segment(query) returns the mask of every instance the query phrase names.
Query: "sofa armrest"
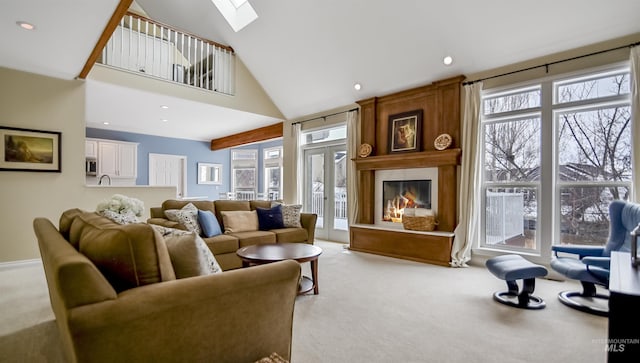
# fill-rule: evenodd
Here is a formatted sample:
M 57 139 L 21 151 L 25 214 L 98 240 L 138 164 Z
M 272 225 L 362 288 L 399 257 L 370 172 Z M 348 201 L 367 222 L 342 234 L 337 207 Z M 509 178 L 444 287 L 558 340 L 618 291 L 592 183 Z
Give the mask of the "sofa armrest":
M 313 244 L 315 240 L 315 228 L 317 220 L 317 214 L 309 213 L 300 213 L 300 220 L 302 227 L 306 229 L 308 236 L 307 243 Z
M 122 361 L 172 361 L 195 362 L 209 361 L 222 362 L 253 362 L 274 352 L 290 360 L 294 304 L 301 272 L 299 263 L 290 260 L 215 274 L 152 284 L 124 291 L 114 300 L 78 307 L 69 312 L 69 328 L 77 361 L 107 362 Z
M 610 257 L 606 257 L 586 256 L 588 257 L 584 257 L 581 261 L 588 266 L 594 266 L 602 268 L 608 270 L 610 269 Z

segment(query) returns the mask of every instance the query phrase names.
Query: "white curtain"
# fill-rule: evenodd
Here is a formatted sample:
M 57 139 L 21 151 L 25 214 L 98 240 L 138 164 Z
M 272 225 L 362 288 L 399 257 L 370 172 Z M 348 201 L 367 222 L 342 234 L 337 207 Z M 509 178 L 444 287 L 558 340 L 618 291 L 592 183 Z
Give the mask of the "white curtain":
M 351 160 L 356 158 L 358 149 L 359 139 L 358 135 L 359 125 L 358 111 L 352 111 L 347 113 L 347 154 L 349 162 L 349 167 L 347 173 L 347 198 L 348 218 L 349 224 L 356 223 L 357 219 L 358 201 L 358 175 L 355 161 Z
M 460 170 L 460 188 L 458 208 L 459 214 L 459 222 L 454 232 L 455 234 L 451 256 L 451 267 L 466 267 L 471 255 L 471 249 L 473 242 L 478 240 L 478 218 L 480 175 L 480 156 L 478 152 L 481 141 L 479 130 L 480 124 L 480 113 L 482 82 L 478 82 L 471 85 L 464 86 L 465 93 L 463 122 L 462 127 L 462 156 Z
M 302 204 L 303 200 L 303 194 L 304 190 L 303 179 L 304 181 L 303 174 L 304 156 L 302 152 L 300 143 L 301 135 L 301 123 L 296 123 L 291 126 L 292 140 L 293 140 L 292 147 L 294 154 L 293 158 L 295 167 L 294 174 L 296 182 L 296 188 L 295 199 L 294 203 L 298 204 Z
M 632 134 L 633 156 L 633 170 L 640 170 L 640 147 L 636 147 L 640 138 L 640 46 L 631 47 L 630 58 L 631 69 L 630 73 L 631 93 L 631 126 Z M 640 177 L 639 173 L 633 172 L 633 189 L 632 198 L 634 202 L 640 202 Z

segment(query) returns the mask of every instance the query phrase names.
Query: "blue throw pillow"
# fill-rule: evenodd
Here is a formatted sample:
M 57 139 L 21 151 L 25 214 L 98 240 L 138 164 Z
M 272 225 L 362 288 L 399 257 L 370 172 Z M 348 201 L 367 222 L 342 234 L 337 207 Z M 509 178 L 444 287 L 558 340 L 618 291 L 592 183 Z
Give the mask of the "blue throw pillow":
M 280 204 L 269 209 L 267 208 L 257 208 L 256 210 L 258 218 L 259 226 L 259 230 L 267 230 L 284 228 L 283 218 L 281 206 Z
M 219 223 L 214 214 L 210 211 L 206 211 L 198 210 L 198 222 L 201 228 L 203 236 L 207 238 L 222 234 L 222 232 Z

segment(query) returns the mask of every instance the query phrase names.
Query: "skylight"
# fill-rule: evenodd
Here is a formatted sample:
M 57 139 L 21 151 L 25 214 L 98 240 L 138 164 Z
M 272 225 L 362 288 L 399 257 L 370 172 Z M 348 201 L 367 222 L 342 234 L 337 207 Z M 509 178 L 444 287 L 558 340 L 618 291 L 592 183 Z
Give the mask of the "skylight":
M 236 8 L 240 8 L 240 6 L 241 6 L 249 0 L 230 0 L 234 5 Z
M 247 0 L 211 0 L 225 18 L 234 31 L 238 32 L 259 17 Z

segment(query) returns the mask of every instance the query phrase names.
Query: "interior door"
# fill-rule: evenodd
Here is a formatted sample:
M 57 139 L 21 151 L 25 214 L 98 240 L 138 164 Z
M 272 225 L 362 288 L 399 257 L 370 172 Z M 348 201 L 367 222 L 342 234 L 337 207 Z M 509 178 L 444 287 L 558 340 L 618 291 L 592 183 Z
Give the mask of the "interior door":
M 161 154 L 153 154 L 149 153 L 149 186 L 176 186 L 176 197 L 181 198 L 186 197 L 186 157 L 184 156 Z
M 309 149 L 305 150 L 304 155 L 305 185 L 304 210 L 318 215 L 316 226 L 316 238 L 346 243 L 348 239 L 348 234 L 346 186 L 346 145 L 338 145 Z

